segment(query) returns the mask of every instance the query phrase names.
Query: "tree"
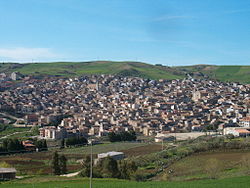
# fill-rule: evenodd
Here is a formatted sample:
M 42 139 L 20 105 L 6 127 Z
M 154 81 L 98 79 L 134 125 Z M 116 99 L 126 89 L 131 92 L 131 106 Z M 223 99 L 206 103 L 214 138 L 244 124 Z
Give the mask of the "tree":
M 102 173 L 103 177 L 108 178 L 116 178 L 120 176 L 119 170 L 118 169 L 118 165 L 116 160 L 109 156 L 105 158 L 104 158 L 101 163 L 102 171 Z
M 128 168 L 130 173 L 133 173 L 137 171 L 138 167 L 134 161 L 130 161 L 128 164 Z
M 133 131 L 124 131 L 120 133 L 109 132 L 111 133 L 108 134 L 108 137 L 110 141 L 110 142 L 125 141 L 131 141 L 136 140 L 136 133 Z
M 43 150 L 47 151 L 48 149 L 46 140 L 44 140 L 46 139 L 42 140 L 42 146 Z
M 115 133 L 114 132 L 110 132 L 108 135 L 110 142 L 114 142 L 117 141 L 117 138 Z
M 4 139 L 3 142 L 2 146 L 3 144 L 3 149 L 7 151 L 8 149 L 8 142 L 9 140 L 8 139 Z
M 8 151 L 12 151 L 12 152 L 16 151 L 16 147 L 15 143 L 11 138 L 8 142 L 7 149 Z
M 5 148 L 0 146 L 0 155 L 3 154 L 5 154 L 7 151 Z
M 52 166 L 53 174 L 58 175 L 60 175 L 60 171 L 59 160 L 59 156 L 57 152 L 54 152 L 52 159 Z
M 47 143 L 45 139 L 41 140 L 35 140 L 34 143 L 37 148 L 41 151 L 47 151 Z
M 83 161 L 82 165 L 83 169 L 81 172 L 81 175 L 84 177 L 89 177 L 90 175 L 90 169 L 91 159 L 89 155 L 88 156 L 87 155 Z
M 11 165 L 7 164 L 9 163 L 4 162 L 0 162 L 0 168 L 11 168 Z
M 60 148 L 65 148 L 65 139 L 62 139 L 61 142 Z
M 88 141 L 87 140 L 85 137 L 73 137 L 66 139 L 66 145 L 69 146 L 79 145 L 83 145 L 87 144 Z
M 15 152 L 19 152 L 23 150 L 24 150 L 24 148 L 21 142 L 17 139 L 6 139 L 4 140 L 3 141 L 3 149 L 4 151 Z
M 131 179 L 131 176 L 136 172 L 138 167 L 136 165 L 134 161 L 129 161 L 123 160 L 119 162 L 119 168 L 120 174 L 120 178 L 125 179 Z
M 125 179 L 129 179 L 129 172 L 127 162 L 123 160 L 124 161 L 120 161 L 119 164 L 120 178 Z
M 43 146 L 43 144 L 41 140 L 35 140 L 34 145 L 35 143 L 36 148 L 39 148 L 37 149 L 42 150 Z
M 31 128 L 31 131 L 33 135 L 39 135 L 39 127 L 37 126 L 35 126 Z
M 63 155 L 62 154 L 59 158 L 59 164 L 60 170 L 60 174 L 66 174 L 67 172 L 67 158 Z

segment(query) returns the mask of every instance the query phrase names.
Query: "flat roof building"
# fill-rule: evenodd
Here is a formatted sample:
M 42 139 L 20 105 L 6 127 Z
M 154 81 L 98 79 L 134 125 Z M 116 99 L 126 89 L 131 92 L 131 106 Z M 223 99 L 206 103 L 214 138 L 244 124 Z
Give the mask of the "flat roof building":
M 16 175 L 16 169 L 14 168 L 0 168 L 0 180 L 8 180 L 15 179 Z
M 98 154 L 98 158 L 96 160 L 95 158 L 94 164 L 96 164 L 101 160 L 107 157 L 110 157 L 116 160 L 121 160 L 125 158 L 125 156 L 123 152 L 110 151 L 112 152 L 102 153 Z

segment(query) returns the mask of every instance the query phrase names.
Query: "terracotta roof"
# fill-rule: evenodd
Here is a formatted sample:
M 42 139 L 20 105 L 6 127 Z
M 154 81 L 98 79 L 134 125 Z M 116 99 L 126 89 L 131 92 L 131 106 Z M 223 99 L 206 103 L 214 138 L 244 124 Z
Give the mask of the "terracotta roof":
M 241 120 L 242 121 L 250 121 L 250 117 L 246 117 Z
M 250 132 L 250 131 L 249 131 L 246 129 L 237 129 L 236 131 L 239 133 L 248 133 L 249 135 Z

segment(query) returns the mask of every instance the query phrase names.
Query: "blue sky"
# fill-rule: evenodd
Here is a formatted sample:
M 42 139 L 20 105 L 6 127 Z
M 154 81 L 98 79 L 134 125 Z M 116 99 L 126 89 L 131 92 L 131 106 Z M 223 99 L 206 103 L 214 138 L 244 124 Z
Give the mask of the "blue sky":
M 177 65 L 207 64 L 228 65 L 250 65 L 250 0 L 244 0 L 0 0 L 0 62 L 10 61 L 19 62 L 70 61 L 110 60 L 127 61 L 141 61 L 154 64 L 159 63 L 172 66 Z

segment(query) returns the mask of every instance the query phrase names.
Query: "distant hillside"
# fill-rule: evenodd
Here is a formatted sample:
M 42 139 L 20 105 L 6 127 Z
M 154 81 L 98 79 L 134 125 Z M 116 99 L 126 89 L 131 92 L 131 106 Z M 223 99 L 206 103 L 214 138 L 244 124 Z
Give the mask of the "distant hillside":
M 214 79 L 219 80 L 225 82 L 235 82 L 246 83 L 250 83 L 250 66 L 224 66 L 206 65 L 196 65 L 192 66 L 186 66 L 174 67 L 180 71 L 184 72 L 189 73 L 192 75 L 209 77 L 210 79 Z
M 204 65 L 182 66 L 174 67 L 170 67 L 159 65 L 154 65 L 138 62 L 125 62 L 103 61 L 93 61 L 91 62 L 64 62 L 42 63 L 29 63 L 25 64 L 13 63 L 0 63 L 0 72 L 9 72 L 17 71 L 23 74 L 30 75 L 54 75 L 70 77 L 83 75 L 98 74 L 109 74 L 125 76 L 136 76 L 145 78 L 156 79 L 179 79 L 187 77 L 187 73 L 194 77 L 214 79 L 226 82 L 228 81 L 246 83 L 250 83 L 250 66 L 226 66 Z
M 8 63 L 0 64 L 0 72 L 10 72 L 17 71 L 23 74 L 30 75 L 52 75 L 71 76 L 75 76 L 93 74 L 113 74 L 127 76 L 137 76 L 145 78 L 156 79 L 177 79 L 184 78 L 185 74 L 182 72 L 173 68 L 168 67 L 164 66 L 157 66 L 139 62 L 123 62 L 101 61 L 96 61 L 92 62 L 66 62 L 44 63 L 30 63 L 26 64 Z

